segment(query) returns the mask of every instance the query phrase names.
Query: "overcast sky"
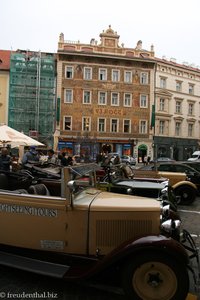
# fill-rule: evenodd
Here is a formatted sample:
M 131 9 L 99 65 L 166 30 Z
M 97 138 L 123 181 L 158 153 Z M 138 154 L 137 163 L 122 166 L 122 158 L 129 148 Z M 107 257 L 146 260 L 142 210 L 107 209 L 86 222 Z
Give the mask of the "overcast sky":
M 165 55 L 167 59 L 176 58 L 178 63 L 187 62 L 196 66 L 200 66 L 200 0 L 101 0 L 36 0 L 0 0 L 0 49 L 8 50 L 27 49 L 35 51 L 39 51 L 56 52 L 59 35 L 63 31 L 65 40 L 76 41 L 83 43 L 90 43 L 91 37 L 100 42 L 99 34 L 109 26 L 120 35 L 120 44 L 124 43 L 124 47 L 135 48 L 138 40 L 142 40 L 143 44 L 143 49 L 150 50 L 151 45 L 154 44 L 155 56 L 161 58 Z

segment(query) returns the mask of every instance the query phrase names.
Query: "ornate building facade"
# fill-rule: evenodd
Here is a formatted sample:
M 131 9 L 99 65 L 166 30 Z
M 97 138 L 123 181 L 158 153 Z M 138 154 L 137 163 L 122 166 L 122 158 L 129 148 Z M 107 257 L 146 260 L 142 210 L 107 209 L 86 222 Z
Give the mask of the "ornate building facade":
M 153 156 L 153 150 L 152 145 L 154 129 L 151 122 L 152 114 L 152 109 L 154 105 L 155 67 L 154 50 L 152 45 L 150 51 L 142 49 L 142 42 L 139 40 L 135 48 L 125 48 L 123 44 L 119 46 L 119 35 L 110 28 L 100 34 L 100 43 L 93 39 L 91 40 L 90 44 L 82 44 L 79 42 L 64 41 L 64 34 L 60 34 L 57 55 L 57 129 L 54 137 L 55 145 L 55 149 L 78 155 L 88 155 L 94 159 L 99 152 L 117 152 L 120 154 L 133 154 L 137 156 L 138 160 L 147 155 Z

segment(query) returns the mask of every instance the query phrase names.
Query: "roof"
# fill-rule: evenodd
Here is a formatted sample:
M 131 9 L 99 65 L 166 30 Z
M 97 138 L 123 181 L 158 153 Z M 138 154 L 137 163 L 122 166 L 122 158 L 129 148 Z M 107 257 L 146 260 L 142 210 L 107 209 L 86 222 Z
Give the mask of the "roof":
M 10 60 L 11 50 L 0 50 L 0 70 L 9 70 L 10 68 Z
M 199 66 L 195 66 L 194 64 L 189 65 L 188 63 L 184 62 L 181 64 L 176 62 L 176 59 L 170 58 L 172 59 L 168 60 L 165 58 L 161 58 L 163 59 L 156 57 L 154 57 L 155 61 L 162 63 L 163 63 L 173 66 L 186 69 L 190 71 L 200 72 L 200 68 Z

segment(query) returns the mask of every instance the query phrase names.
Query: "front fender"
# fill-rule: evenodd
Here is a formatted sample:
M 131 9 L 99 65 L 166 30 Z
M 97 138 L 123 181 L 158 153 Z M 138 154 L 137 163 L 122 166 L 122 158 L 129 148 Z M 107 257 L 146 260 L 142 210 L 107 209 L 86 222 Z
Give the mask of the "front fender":
M 197 188 L 195 184 L 189 181 L 181 181 L 177 183 L 172 186 L 173 189 L 175 189 L 182 186 L 190 186 L 190 187 L 195 189 L 197 192 Z
M 177 241 L 171 238 L 166 237 L 161 235 L 157 236 L 147 236 L 139 238 L 134 240 L 130 240 L 122 244 L 100 260 L 94 268 L 86 275 L 90 276 L 94 275 L 112 266 L 117 265 L 121 266 L 125 260 L 127 260 L 129 256 L 137 258 L 137 253 L 143 252 L 145 255 L 145 251 L 149 252 L 152 251 L 164 252 L 166 255 L 171 257 L 187 265 L 189 261 L 188 255 L 184 247 Z

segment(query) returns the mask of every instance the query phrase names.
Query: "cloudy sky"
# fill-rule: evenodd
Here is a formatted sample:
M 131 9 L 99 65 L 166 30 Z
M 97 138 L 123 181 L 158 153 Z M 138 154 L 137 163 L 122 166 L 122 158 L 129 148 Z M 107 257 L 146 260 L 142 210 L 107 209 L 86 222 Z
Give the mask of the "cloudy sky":
M 199 32 L 200 26 L 200 1 L 198 0 L 133 0 L 70 0 L 0 0 L 0 49 L 8 50 L 27 49 L 38 51 L 56 52 L 59 35 L 63 31 L 65 40 L 76 41 L 80 40 L 81 43 L 89 43 L 92 37 L 100 42 L 99 34 L 111 25 L 112 29 L 120 35 L 120 44 L 124 43 L 125 47 L 134 48 L 138 40 L 142 40 L 143 44 L 143 49 L 150 50 L 151 45 L 154 44 L 155 56 L 161 58 L 165 55 L 167 59 L 176 58 L 178 63 L 187 62 L 196 66 L 200 66 L 200 36 Z

